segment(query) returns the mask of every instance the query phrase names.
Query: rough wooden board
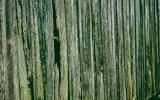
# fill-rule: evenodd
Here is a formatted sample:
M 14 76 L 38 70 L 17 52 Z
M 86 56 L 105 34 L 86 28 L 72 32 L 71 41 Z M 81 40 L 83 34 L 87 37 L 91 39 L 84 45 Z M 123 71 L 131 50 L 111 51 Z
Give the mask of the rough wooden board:
M 156 89 L 160 89 L 160 27 L 160 0 L 0 0 L 0 96 L 6 100 L 53 100 L 146 100 Z

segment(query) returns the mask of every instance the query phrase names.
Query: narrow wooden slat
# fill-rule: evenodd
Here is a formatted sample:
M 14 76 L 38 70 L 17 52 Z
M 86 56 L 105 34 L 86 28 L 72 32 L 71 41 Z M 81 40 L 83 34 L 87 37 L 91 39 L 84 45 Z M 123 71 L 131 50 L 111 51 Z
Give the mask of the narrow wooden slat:
M 94 66 L 92 62 L 93 60 L 93 54 L 92 50 L 93 50 L 92 44 L 93 46 L 92 37 L 92 24 L 91 3 L 92 3 L 91 0 L 85 1 L 87 0 L 82 0 L 81 3 L 81 8 L 80 6 L 81 12 L 81 24 L 80 28 L 81 26 L 80 41 L 80 47 L 81 49 L 80 54 L 81 52 L 80 56 L 81 64 L 80 68 L 81 72 L 80 75 L 81 73 L 81 99 L 86 100 L 91 100 L 89 99 L 93 100 L 94 98 L 94 69 L 93 65 Z
M 4 10 L 5 5 L 4 4 L 4 0 L 0 0 L 0 95 L 2 99 L 4 99 L 5 93 L 4 89 L 5 91 L 5 83 L 4 85 L 5 80 L 4 75 L 5 77 L 4 68 L 5 70 L 4 65 L 4 60 L 3 55 L 4 53 L 3 52 L 4 48 L 3 50 L 4 46 L 3 48 L 4 42 L 4 33 L 5 35 L 4 26 L 5 28 L 4 21 L 5 13 L 4 12 L 5 8 Z
M 67 44 L 67 35 L 66 31 L 67 33 L 66 24 L 66 17 L 65 17 L 67 12 L 66 5 L 65 6 L 65 1 L 63 0 L 54 0 L 55 7 L 56 11 L 56 17 L 55 15 L 56 19 L 57 27 L 59 30 L 59 34 L 60 50 L 60 59 L 61 57 L 60 61 L 60 65 L 59 72 L 60 70 L 60 75 L 59 92 L 60 100 L 67 100 L 69 98 L 68 95 L 68 80 L 69 82 L 68 77 L 68 65 L 67 50 L 68 52 L 67 47 L 68 49 Z M 54 11 L 53 13 L 55 13 Z M 57 90 L 56 92 L 58 92 Z

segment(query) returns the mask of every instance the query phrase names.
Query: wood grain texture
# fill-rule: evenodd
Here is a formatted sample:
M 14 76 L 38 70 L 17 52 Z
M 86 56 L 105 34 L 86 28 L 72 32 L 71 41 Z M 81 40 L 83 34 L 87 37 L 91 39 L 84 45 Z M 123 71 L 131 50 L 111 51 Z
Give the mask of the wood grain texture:
M 156 90 L 160 90 L 160 0 L 0 0 L 0 96 L 2 100 L 145 100 L 151 96 Z

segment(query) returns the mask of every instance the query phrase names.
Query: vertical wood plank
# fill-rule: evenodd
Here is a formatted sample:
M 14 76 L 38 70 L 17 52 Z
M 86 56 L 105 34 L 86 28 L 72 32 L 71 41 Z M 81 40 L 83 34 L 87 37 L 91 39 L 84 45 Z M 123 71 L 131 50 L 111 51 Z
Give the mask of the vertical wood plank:
M 91 7 L 91 1 L 93 0 L 87 0 L 89 1 L 83 0 L 81 2 L 81 26 L 80 26 L 82 30 L 81 29 L 80 37 L 81 41 L 80 39 L 81 44 L 80 42 L 81 54 L 80 53 L 81 64 L 81 94 L 82 92 L 81 97 L 82 95 L 81 99 L 86 100 L 90 99 L 94 99 L 94 69 L 93 65 L 94 66 L 92 62 L 93 60 L 92 56 L 93 54 L 92 49 L 93 51 L 92 32 L 92 19 L 91 10 L 92 12 Z

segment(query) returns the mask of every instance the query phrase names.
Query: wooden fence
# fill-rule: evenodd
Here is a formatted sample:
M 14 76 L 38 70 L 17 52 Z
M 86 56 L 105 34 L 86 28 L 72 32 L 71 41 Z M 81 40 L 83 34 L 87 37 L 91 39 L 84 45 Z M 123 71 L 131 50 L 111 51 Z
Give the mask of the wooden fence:
M 160 0 L 0 0 L 0 100 L 146 100 L 152 93 L 160 88 Z

